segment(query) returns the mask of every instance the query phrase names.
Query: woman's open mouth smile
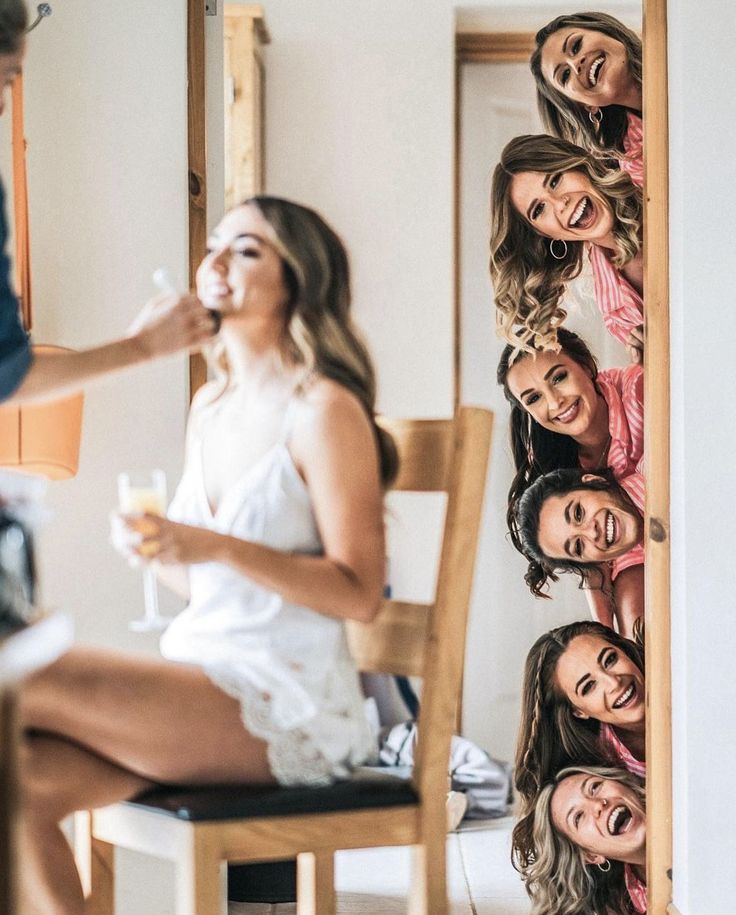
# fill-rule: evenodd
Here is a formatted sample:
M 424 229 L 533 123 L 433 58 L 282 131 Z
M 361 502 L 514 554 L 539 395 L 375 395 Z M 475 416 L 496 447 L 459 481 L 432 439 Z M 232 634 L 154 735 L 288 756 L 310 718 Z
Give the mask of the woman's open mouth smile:
M 637 697 L 636 685 L 632 682 L 629 687 L 624 690 L 624 691 L 613 704 L 613 709 L 619 710 L 627 707 L 635 701 Z
M 576 398 L 570 406 L 553 418 L 553 421 L 562 423 L 563 424 L 568 424 L 574 421 L 577 417 L 580 411 L 580 398 Z
M 617 836 L 628 831 L 633 820 L 633 815 L 630 809 L 625 805 L 621 804 L 616 806 L 608 817 L 607 826 L 608 831 L 611 836 Z
M 605 54 L 602 54 L 594 60 L 588 71 L 587 77 L 588 83 L 591 88 L 596 87 L 601 68 L 605 61 Z
M 582 197 L 575 208 L 566 228 L 576 230 L 585 230 L 591 227 L 595 221 L 596 217 L 596 211 L 595 206 L 588 195 Z
M 620 535 L 620 529 L 618 520 L 615 517 L 612 512 L 607 510 L 605 519 L 604 532 L 605 543 L 607 549 L 616 544 Z

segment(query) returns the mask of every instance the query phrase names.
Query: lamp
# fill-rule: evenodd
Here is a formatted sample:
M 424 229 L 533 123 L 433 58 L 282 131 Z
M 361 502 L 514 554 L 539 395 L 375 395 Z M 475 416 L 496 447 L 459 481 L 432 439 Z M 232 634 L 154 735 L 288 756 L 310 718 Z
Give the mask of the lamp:
M 66 479 L 75 476 L 78 470 L 83 399 L 82 393 L 63 399 L 19 407 L 11 405 L 0 406 L 0 466 L 44 476 L 52 480 Z M 21 319 L 25 330 L 29 332 L 32 326 L 29 229 L 23 107 L 22 73 L 13 82 L 12 93 L 13 101 L 12 132 L 16 262 L 16 275 L 20 289 Z M 63 351 L 63 347 L 35 346 L 35 352 Z

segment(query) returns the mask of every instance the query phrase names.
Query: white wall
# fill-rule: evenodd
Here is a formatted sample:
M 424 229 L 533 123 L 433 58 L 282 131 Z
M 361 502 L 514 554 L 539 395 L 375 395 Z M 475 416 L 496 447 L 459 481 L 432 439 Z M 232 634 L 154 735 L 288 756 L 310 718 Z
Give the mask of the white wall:
M 267 190 L 315 206 L 334 224 L 351 251 L 357 318 L 367 333 L 380 371 L 380 405 L 385 412 L 400 415 L 447 415 L 451 410 L 452 242 L 451 227 L 453 19 L 451 3 L 340 2 L 321 0 L 295 4 L 289 0 L 270 0 L 264 7 L 273 42 L 266 50 Z
M 185 12 L 180 3 L 169 0 L 156 4 L 54 4 L 54 12 L 30 35 L 25 73 L 26 124 L 35 316 L 34 339 L 80 348 L 118 337 L 153 291 L 150 273 L 162 264 L 180 279 L 186 279 L 187 198 Z M 80 638 L 127 647 L 150 647 L 154 642 L 128 633 L 127 621 L 141 610 L 141 580 L 109 547 L 107 514 L 116 502 L 115 476 L 120 470 L 163 467 L 175 481 L 180 465 L 186 403 L 185 358 L 178 357 L 110 381 L 86 394 L 80 472 L 76 479 L 51 485 L 48 501 L 53 516 L 41 536 L 41 570 L 45 603 L 74 613 Z M 9 143 L 9 116 L 0 122 Z
M 732 393 L 736 388 L 736 361 L 733 350 L 733 240 L 736 229 L 736 191 L 731 126 L 736 120 L 733 80 L 722 75 L 732 71 L 733 49 L 736 42 L 736 10 L 720 0 L 669 0 L 671 318 L 672 322 L 672 543 L 674 770 L 674 898 L 681 915 L 732 915 L 736 894 L 736 836 L 730 815 L 736 755 L 736 680 L 732 672 L 736 651 L 736 629 L 734 625 L 733 550 L 736 534 L 733 505 L 736 496 L 731 459 L 736 442 Z

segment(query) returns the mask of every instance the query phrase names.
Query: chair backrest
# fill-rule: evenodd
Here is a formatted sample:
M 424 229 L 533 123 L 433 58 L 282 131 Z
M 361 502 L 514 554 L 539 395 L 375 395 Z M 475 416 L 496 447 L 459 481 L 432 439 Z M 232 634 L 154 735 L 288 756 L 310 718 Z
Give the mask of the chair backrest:
M 423 677 L 414 780 L 422 798 L 439 797 L 443 812 L 450 743 L 461 689 L 467 621 L 491 439 L 492 414 L 485 409 L 460 406 L 453 420 L 379 420 L 395 439 L 401 464 L 394 490 L 418 492 L 447 492 L 447 501 L 435 597 L 433 604 L 416 604 L 386 599 L 375 620 L 371 624 L 348 623 L 348 638 L 358 668 L 364 671 Z

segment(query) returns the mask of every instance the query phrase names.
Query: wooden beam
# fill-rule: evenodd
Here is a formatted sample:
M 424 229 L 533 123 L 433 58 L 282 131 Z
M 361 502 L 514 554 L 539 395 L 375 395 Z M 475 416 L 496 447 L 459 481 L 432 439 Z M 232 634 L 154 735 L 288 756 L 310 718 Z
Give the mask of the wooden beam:
M 456 55 L 459 63 L 482 62 L 491 62 L 495 63 L 510 62 L 528 62 L 535 45 L 534 32 L 495 32 L 491 33 L 456 33 Z
M 643 108 L 645 165 L 644 285 L 646 298 L 645 441 L 647 496 L 645 526 L 646 568 L 645 599 L 646 603 L 647 763 L 647 862 L 649 912 L 665 912 L 672 900 L 672 796 L 670 558 L 670 413 L 668 187 L 668 112 L 666 0 L 644 0 Z
M 189 237 L 188 250 L 189 272 L 189 287 L 194 289 L 197 267 L 206 250 L 207 226 L 206 143 L 205 72 L 205 0 L 187 0 L 188 126 L 188 182 L 189 194 L 188 215 Z M 189 399 L 206 380 L 207 372 L 203 356 L 194 353 L 189 359 Z

